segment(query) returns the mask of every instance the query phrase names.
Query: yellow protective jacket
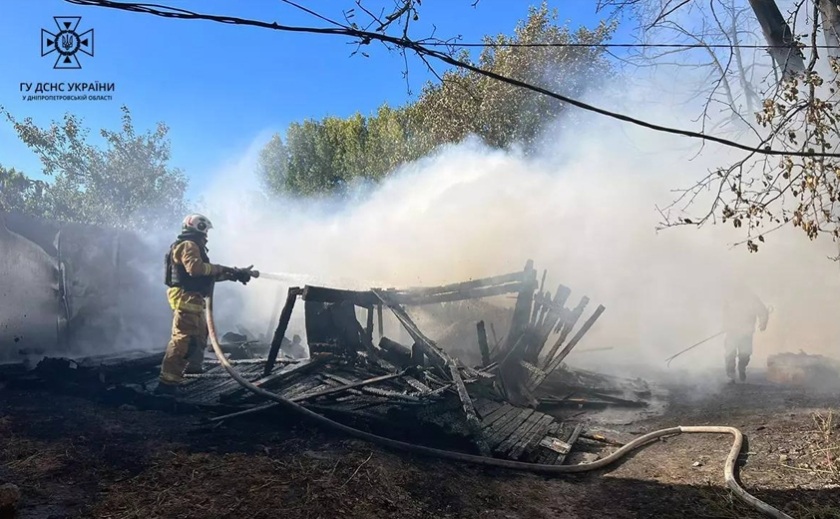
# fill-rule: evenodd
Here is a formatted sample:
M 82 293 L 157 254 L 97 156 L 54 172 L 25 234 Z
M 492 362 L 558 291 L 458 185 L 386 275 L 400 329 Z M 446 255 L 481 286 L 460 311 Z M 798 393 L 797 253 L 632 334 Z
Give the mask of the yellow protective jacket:
M 216 281 L 225 280 L 224 267 L 202 260 L 202 252 L 195 242 L 186 240 L 179 243 L 172 249 L 172 262 L 176 265 L 183 266 L 189 276 L 193 277 L 210 276 Z M 167 295 L 170 306 L 174 311 L 195 312 L 199 313 L 203 312 L 205 307 L 204 296 L 196 292 L 189 292 L 180 287 L 170 287 L 167 291 Z

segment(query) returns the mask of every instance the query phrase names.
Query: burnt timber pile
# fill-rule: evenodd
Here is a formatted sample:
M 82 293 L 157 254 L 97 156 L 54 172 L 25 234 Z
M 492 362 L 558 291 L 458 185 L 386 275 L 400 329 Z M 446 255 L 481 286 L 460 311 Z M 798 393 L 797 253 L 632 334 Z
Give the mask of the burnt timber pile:
M 437 287 L 356 291 L 317 286 L 289 287 L 270 345 L 232 332 L 222 337 L 223 349 L 237 370 L 255 385 L 342 422 L 388 436 L 502 458 L 534 462 L 562 464 L 583 432 L 583 425 L 564 418 L 568 410 L 602 406 L 644 407 L 650 393 L 646 384 L 569 368 L 564 361 L 606 309 L 600 305 L 586 316 L 590 298 L 583 296 L 576 305 L 568 304 L 572 290 L 560 284 L 553 294 L 545 290 L 545 271 L 540 282 L 530 259 L 523 271 Z M 205 360 L 206 372 L 188 377 L 183 396 L 176 401 L 152 395 L 162 355 L 139 352 L 79 359 L 45 358 L 31 371 L 12 365 L 0 366 L 0 375 L 8 385 L 46 387 L 139 406 L 215 413 L 214 422 L 277 411 L 279 406 L 255 395 L 232 379 L 214 358 Z M 422 332 L 413 315 L 430 306 L 512 295 L 516 299 L 509 323 L 476 322 L 473 343 L 481 363 L 470 366 L 448 353 L 468 345 L 439 344 Z M 289 342 L 285 335 L 298 300 L 303 301 L 309 358 L 293 359 L 280 353 Z M 406 345 L 384 335 L 385 317 L 395 321 L 412 342 Z M 508 326 L 504 337 L 497 337 L 495 324 Z

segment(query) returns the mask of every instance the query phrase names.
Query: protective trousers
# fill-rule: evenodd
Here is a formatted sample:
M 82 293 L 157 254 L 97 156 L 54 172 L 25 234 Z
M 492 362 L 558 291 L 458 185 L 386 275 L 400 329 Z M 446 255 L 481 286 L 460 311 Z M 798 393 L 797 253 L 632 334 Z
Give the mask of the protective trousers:
M 191 373 L 200 373 L 202 369 L 203 358 L 207 343 L 208 333 L 205 319 L 203 313 L 175 310 L 174 313 L 171 337 L 161 366 L 160 381 L 167 384 L 180 384 L 184 379 L 185 371 Z
M 735 375 L 736 357 L 738 358 L 738 368 L 739 374 L 742 380 L 745 378 L 746 368 L 749 362 L 753 347 L 753 333 L 747 333 L 729 332 L 726 336 L 724 345 L 725 351 L 725 355 L 726 373 L 728 377 L 734 379 Z

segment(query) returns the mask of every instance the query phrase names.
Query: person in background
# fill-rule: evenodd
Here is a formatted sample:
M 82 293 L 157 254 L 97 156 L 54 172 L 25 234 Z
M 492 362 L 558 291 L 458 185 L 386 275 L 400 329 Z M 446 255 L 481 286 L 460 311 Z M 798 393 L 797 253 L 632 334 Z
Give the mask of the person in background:
M 228 267 L 211 263 L 207 254 L 207 232 L 214 227 L 208 218 L 199 214 L 191 214 L 184 219 L 181 232 L 165 256 L 165 282 L 168 288 L 167 295 L 173 314 L 172 332 L 161 367 L 156 394 L 175 395 L 184 379 L 184 373 L 202 373 L 204 353 L 207 346 L 208 332 L 205 317 L 205 297 L 211 296 L 216 281 L 238 281 L 245 285 L 252 277 L 251 267 L 243 269 Z
M 756 326 L 763 332 L 766 328 L 769 317 L 769 310 L 757 296 L 747 287 L 737 283 L 729 287 L 724 301 L 723 318 L 726 335 L 724 344 L 725 352 L 725 365 L 726 373 L 731 383 L 735 383 L 736 357 L 739 378 L 742 383 L 746 380 L 746 369 L 753 351 L 753 338 Z

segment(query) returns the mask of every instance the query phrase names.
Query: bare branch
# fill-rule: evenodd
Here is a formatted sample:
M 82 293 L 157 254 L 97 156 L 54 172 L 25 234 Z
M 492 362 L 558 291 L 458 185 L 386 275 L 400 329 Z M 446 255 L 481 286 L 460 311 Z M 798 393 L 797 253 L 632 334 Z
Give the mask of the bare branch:
M 268 22 L 221 15 L 201 14 L 182 9 L 153 4 L 126 2 L 117 2 L 109 0 L 64 0 L 72 4 L 110 8 L 155 15 L 169 18 L 212 21 L 228 24 L 252 26 L 281 31 L 330 35 L 357 38 L 361 44 L 368 44 L 375 40 L 413 51 L 418 55 L 436 59 L 444 63 L 553 98 L 579 108 L 610 118 L 660 132 L 713 142 L 733 148 L 765 155 L 779 155 L 840 157 L 840 153 L 796 152 L 775 149 L 768 147 L 760 148 L 740 143 L 727 139 L 698 132 L 668 127 L 607 110 L 498 73 L 483 69 L 405 37 L 397 37 L 377 32 L 366 31 L 346 26 L 333 28 L 292 26 L 282 25 L 275 22 Z

